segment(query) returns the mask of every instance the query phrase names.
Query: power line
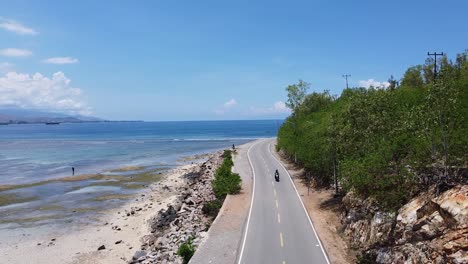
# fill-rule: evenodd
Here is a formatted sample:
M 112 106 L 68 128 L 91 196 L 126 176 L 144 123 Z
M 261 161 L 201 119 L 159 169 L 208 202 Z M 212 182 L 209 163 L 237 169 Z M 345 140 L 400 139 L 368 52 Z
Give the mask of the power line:
M 435 83 L 437 76 L 437 56 L 442 56 L 446 55 L 442 52 L 439 53 L 435 52 L 432 53 L 428 52 L 427 55 L 430 56 L 434 56 L 434 80 L 433 80 Z
M 344 77 L 346 81 L 346 88 L 348 89 L 349 88 L 348 85 L 348 77 L 351 77 L 351 75 L 347 74 L 342 75 L 343 79 Z

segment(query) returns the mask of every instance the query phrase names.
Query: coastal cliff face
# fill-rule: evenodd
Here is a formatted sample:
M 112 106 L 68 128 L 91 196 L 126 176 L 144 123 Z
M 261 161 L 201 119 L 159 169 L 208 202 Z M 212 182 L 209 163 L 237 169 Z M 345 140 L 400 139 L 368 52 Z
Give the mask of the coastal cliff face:
M 434 190 L 430 190 L 416 197 L 402 207 L 396 212 L 384 212 L 379 209 L 375 202 L 370 199 L 363 200 L 357 197 L 352 193 L 348 193 L 343 199 L 343 207 L 342 222 L 344 226 L 344 232 L 352 247 L 363 251 L 362 263 L 457 263 L 468 263 L 468 185 L 458 185 L 436 196 Z

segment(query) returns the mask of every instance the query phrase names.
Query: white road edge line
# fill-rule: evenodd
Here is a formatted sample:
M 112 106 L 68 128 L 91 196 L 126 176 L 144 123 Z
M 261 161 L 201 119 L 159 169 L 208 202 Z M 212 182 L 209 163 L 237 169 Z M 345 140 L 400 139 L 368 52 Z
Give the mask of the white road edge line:
M 250 150 L 261 141 L 259 141 L 250 146 L 247 152 L 247 155 L 248 159 L 252 172 L 253 183 L 252 192 L 251 202 L 248 216 L 246 226 L 245 232 L 241 249 L 239 256 L 238 264 L 241 264 L 242 259 L 246 241 L 247 236 L 248 232 L 251 215 L 253 204 L 255 192 L 255 173 L 254 169 L 250 156 Z
M 311 220 L 310 216 L 307 211 L 298 191 L 297 188 L 296 188 L 291 176 L 288 171 L 280 161 L 275 157 L 271 151 L 271 143 L 269 143 L 268 148 L 269 152 L 272 156 L 280 165 L 286 172 L 290 179 L 291 183 L 295 190 L 300 202 L 301 202 L 303 208 L 305 213 L 307 216 L 310 224 L 313 230 L 319 244 L 322 252 L 328 264 L 330 264 L 328 257 L 326 253 L 319 237 L 318 236 L 312 221 Z

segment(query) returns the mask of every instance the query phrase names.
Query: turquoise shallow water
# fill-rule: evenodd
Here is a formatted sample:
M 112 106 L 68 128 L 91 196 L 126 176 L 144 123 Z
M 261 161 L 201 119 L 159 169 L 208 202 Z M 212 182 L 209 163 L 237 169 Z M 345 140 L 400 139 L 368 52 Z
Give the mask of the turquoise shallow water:
M 234 144 L 238 145 L 255 139 L 275 136 L 282 121 L 265 120 L 263 121 L 202 121 L 180 122 L 152 122 L 88 123 L 49 125 L 40 124 L 0 126 L 0 190 L 2 185 L 15 185 L 19 188 L 0 191 L 0 224 L 0 228 L 49 223 L 53 221 L 70 221 L 77 218 L 77 213 L 91 217 L 103 209 L 122 204 L 126 199 L 100 199 L 115 195 L 125 197 L 130 196 L 151 182 L 157 180 L 160 173 L 181 163 L 180 158 L 186 156 L 229 148 Z M 73 181 L 64 181 L 55 179 L 71 176 L 73 166 L 76 175 L 91 174 L 95 176 Z M 107 170 L 137 165 L 141 170 L 109 173 Z

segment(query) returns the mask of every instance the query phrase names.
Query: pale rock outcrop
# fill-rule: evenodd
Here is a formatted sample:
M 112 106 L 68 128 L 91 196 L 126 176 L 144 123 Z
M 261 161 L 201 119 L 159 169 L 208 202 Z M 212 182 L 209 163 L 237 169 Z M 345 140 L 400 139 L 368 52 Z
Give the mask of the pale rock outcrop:
M 372 200 L 361 200 L 352 193 L 348 193 L 343 199 L 345 215 L 343 215 L 344 233 L 349 239 L 352 247 L 363 250 L 367 253 L 367 257 L 378 263 L 403 263 L 408 264 L 415 263 L 468 263 L 468 185 L 458 185 L 442 193 L 436 197 L 433 189 L 419 195 L 399 209 L 395 220 L 394 214 L 380 211 Z

